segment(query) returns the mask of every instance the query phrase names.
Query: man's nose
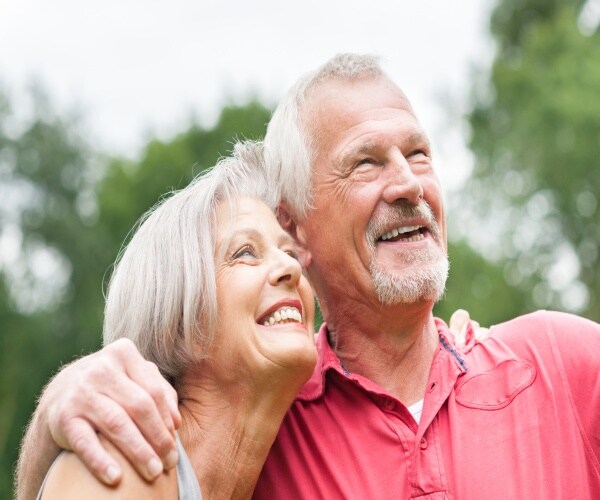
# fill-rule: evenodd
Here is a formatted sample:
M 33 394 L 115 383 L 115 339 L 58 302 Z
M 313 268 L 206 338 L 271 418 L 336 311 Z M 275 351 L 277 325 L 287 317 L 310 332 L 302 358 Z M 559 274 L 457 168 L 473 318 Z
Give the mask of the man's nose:
M 423 188 L 418 177 L 413 171 L 409 162 L 401 152 L 395 152 L 386 166 L 387 184 L 383 193 L 383 198 L 386 203 L 393 204 L 400 200 L 403 200 L 413 205 L 418 205 L 423 197 Z

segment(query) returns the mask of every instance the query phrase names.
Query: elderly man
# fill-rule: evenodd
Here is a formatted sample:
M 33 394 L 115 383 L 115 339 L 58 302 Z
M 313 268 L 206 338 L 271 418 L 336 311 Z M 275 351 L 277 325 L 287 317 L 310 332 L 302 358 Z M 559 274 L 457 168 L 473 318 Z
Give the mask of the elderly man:
M 543 312 L 525 316 L 493 328 L 491 338 L 484 343 L 471 342 L 459 352 L 452 344 L 446 325 L 432 316 L 432 307 L 442 294 L 448 269 L 445 220 L 440 186 L 433 168 L 430 144 L 405 95 L 381 70 L 375 59 L 367 56 L 339 55 L 297 83 L 275 112 L 265 139 L 268 163 L 283 192 L 279 220 L 297 242 L 300 258 L 320 301 L 325 320 L 319 339 L 319 361 L 313 376 L 290 409 L 266 463 L 254 495 L 258 498 L 433 498 L 481 499 L 600 498 L 600 325 L 570 315 Z M 57 440 L 97 459 L 96 471 L 109 463 L 93 444 L 86 448 L 76 436 L 90 436 L 88 427 L 71 424 L 84 412 L 72 409 L 50 419 Z M 38 416 L 37 431 L 47 440 L 47 414 L 78 399 L 55 396 L 66 383 L 59 377 Z M 173 418 L 165 398 L 155 395 L 156 410 L 171 429 Z M 132 461 L 147 455 L 148 444 L 134 436 Z M 125 418 L 122 432 L 110 432 L 119 445 L 136 430 Z M 148 438 L 163 457 L 169 448 L 166 438 L 160 443 Z M 132 375 L 136 391 L 154 384 Z M 123 397 L 114 396 L 124 408 L 119 415 L 134 413 Z M 149 436 L 147 420 L 136 418 L 142 433 Z M 100 429 L 107 428 L 95 414 L 88 418 Z M 83 430 L 69 433 L 69 425 Z

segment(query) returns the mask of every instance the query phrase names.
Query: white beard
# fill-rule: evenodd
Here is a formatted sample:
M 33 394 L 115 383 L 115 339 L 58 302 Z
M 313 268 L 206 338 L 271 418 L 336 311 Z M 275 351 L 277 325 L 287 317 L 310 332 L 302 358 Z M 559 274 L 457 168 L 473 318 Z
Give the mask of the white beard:
M 394 206 L 388 205 L 377 213 L 369 223 L 367 230 L 367 240 L 373 254 L 370 264 L 370 272 L 379 301 L 384 305 L 398 304 L 402 303 L 411 304 L 421 300 L 439 300 L 444 292 L 449 270 L 449 262 L 446 254 L 440 248 L 425 250 L 404 251 L 398 258 L 402 260 L 399 264 L 401 269 L 408 268 L 399 275 L 397 270 L 384 268 L 378 265 L 375 258 L 377 239 L 384 233 L 386 227 L 402 225 L 402 220 L 412 217 L 419 216 L 427 220 L 431 236 L 438 245 L 442 242 L 441 230 L 434 216 L 431 207 L 423 201 L 417 206 L 409 205 L 405 203 L 399 203 Z
M 434 262 L 420 264 L 419 269 L 409 271 L 405 276 L 398 276 L 395 272 L 379 267 L 373 258 L 370 267 L 371 275 L 379 301 L 384 305 L 401 304 L 413 304 L 420 300 L 439 300 L 444 292 L 449 270 L 449 261 L 445 255 Z M 422 253 L 417 257 L 411 254 L 412 259 L 406 260 L 424 261 L 432 257 L 429 252 Z

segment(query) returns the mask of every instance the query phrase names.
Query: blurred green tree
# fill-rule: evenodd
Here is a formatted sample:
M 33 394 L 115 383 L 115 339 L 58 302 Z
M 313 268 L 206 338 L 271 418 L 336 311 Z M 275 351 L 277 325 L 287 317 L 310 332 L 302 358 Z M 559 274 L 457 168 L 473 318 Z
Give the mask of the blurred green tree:
M 445 295 L 435 307 L 434 314 L 448 322 L 452 313 L 458 309 L 466 309 L 472 318 L 477 321 L 483 326 L 488 327 L 527 312 L 527 291 L 519 289 L 506 283 L 503 277 L 503 268 L 502 263 L 494 262 L 486 259 L 477 252 L 464 240 L 454 241 L 449 242 L 448 250 L 451 267 Z
M 596 321 L 600 321 L 600 267 L 597 262 L 600 239 L 598 210 L 600 188 L 600 38 L 597 2 L 573 0 L 500 0 L 492 15 L 491 29 L 496 42 L 496 55 L 490 72 L 483 74 L 474 87 L 472 110 L 468 117 L 472 133 L 470 145 L 476 156 L 475 168 L 467 188 L 462 213 L 471 215 L 463 220 L 462 225 L 486 230 L 471 232 L 485 235 L 471 240 L 483 253 L 502 265 L 504 282 L 528 291 L 526 308 L 555 308 L 578 312 Z
M 76 132 L 75 117 L 61 119 L 53 113 L 43 92 L 34 85 L 29 95 L 32 112 L 29 117 L 18 116 L 11 110 L 6 97 L 2 95 L 0 109 L 0 244 L 0 324 L 2 328 L 0 358 L 3 376 L 0 389 L 2 408 L 0 422 L 0 497 L 9 498 L 12 485 L 11 474 L 24 425 L 33 407 L 35 396 L 51 372 L 56 369 L 60 360 L 68 359 L 84 345 L 81 336 L 92 321 L 98 321 L 102 309 L 91 301 L 87 290 L 78 286 L 77 279 L 81 272 L 73 267 L 75 263 L 83 268 L 92 261 L 77 244 L 79 237 L 83 242 L 90 238 L 90 230 L 79 210 L 80 195 L 92 185 L 92 166 L 88 159 L 88 149 Z M 85 323 L 77 323 L 79 314 Z

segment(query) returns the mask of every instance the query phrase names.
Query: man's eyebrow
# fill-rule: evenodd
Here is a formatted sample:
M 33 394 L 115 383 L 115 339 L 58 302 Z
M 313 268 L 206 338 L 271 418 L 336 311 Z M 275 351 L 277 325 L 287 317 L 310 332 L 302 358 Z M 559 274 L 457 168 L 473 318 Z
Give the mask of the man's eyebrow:
M 361 143 L 354 146 L 351 146 L 342 153 L 338 162 L 338 166 L 341 170 L 347 162 L 351 159 L 358 156 L 372 154 L 374 149 L 376 148 L 376 143 L 372 141 Z
M 356 156 L 372 154 L 380 145 L 375 141 L 369 141 L 348 147 L 342 154 L 340 158 L 340 165 L 344 163 L 348 159 Z M 410 134 L 405 140 L 405 141 L 409 147 L 413 147 L 417 144 L 424 144 L 429 146 L 430 142 L 428 136 L 423 131 L 417 130 Z
M 428 137 L 424 132 L 420 131 L 416 131 L 409 136 L 407 140 L 408 144 L 413 147 L 418 144 L 424 144 L 428 146 L 429 147 L 430 146 L 430 142 Z
M 343 157 L 347 157 L 352 156 L 371 153 L 373 149 L 377 147 L 377 144 L 373 141 L 369 141 L 367 142 L 361 143 L 354 146 L 351 146 L 348 150 L 344 152 Z

